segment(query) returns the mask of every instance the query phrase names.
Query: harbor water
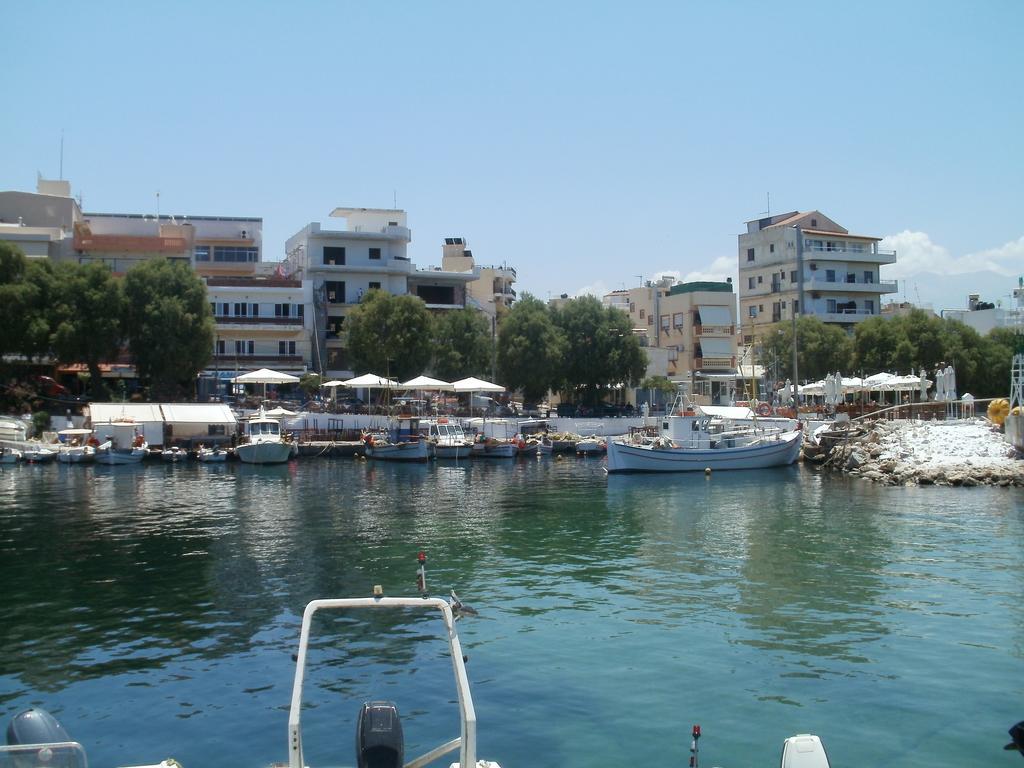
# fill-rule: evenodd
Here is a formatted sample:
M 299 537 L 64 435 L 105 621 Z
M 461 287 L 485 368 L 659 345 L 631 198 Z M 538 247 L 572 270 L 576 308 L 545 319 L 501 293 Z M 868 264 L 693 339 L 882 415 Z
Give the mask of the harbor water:
M 0 472 L 0 649 L 0 725 L 30 704 L 49 709 L 86 748 L 93 766 L 129 765 L 175 757 L 187 768 L 266 765 L 287 761 L 287 721 L 301 613 L 311 598 L 369 596 L 375 583 L 392 595 L 414 595 L 417 551 L 426 550 L 431 593 L 445 596 L 452 588 L 480 613 L 458 622 L 478 715 L 479 755 L 508 767 L 687 765 L 691 725 L 702 725 L 701 764 L 727 767 L 776 765 L 783 737 L 803 732 L 821 735 L 834 765 L 915 766 L 1015 765 L 1021 757 L 1002 751 L 1008 726 L 1024 718 L 1024 494 L 1016 488 L 883 487 L 806 467 L 690 476 L 606 476 L 601 459 L 549 459 L 406 466 L 347 460 L 305 460 L 281 466 L 158 464 L 121 467 L 13 466 Z M 304 745 L 310 766 L 353 765 L 357 708 L 368 699 L 394 699 L 403 717 L 407 760 L 459 734 L 454 684 L 439 621 L 430 613 L 370 611 L 316 619 L 305 698 Z

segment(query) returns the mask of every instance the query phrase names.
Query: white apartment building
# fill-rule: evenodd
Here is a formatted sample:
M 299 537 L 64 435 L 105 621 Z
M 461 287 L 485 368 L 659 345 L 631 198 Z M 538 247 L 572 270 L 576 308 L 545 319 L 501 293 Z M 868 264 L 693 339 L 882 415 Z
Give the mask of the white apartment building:
M 747 232 L 738 236 L 740 322 L 743 328 L 744 343 L 750 343 L 760 327 L 801 315 L 813 315 L 828 323 L 836 323 L 849 329 L 857 322 L 880 314 L 882 295 L 897 292 L 896 282 L 882 282 L 879 272 L 881 265 L 896 263 L 896 253 L 878 249 L 879 237 L 853 234 L 817 210 L 782 214 L 747 222 Z
M 471 274 L 459 274 L 440 268 L 417 270 L 406 253 L 411 237 L 405 211 L 396 209 L 337 208 L 329 215 L 346 220 L 345 229 L 324 230 L 318 222 L 312 222 L 287 240 L 284 270 L 291 277 L 310 282 L 312 299 L 309 312 L 312 316 L 314 367 L 330 378 L 347 378 L 355 375 L 346 354 L 343 330 L 346 316 L 370 290 L 379 289 L 395 295 L 411 294 L 421 297 L 429 309 L 436 311 L 463 309 L 466 305 L 466 284 L 476 278 Z
M 445 239 L 442 252 L 442 270 L 455 273 L 470 273 L 475 277 L 467 286 L 469 295 L 466 303 L 485 313 L 494 322 L 505 312 L 510 309 L 518 294 L 512 286 L 517 278 L 516 270 L 506 265 L 496 266 L 478 266 L 463 237 L 450 237 Z
M 1024 330 L 1024 277 L 1019 277 L 1017 286 L 1012 293 L 1012 304 L 1009 308 L 980 302 L 980 294 L 969 294 L 968 299 L 968 308 L 964 310 L 943 310 L 941 316 L 945 319 L 955 320 L 964 323 L 983 336 L 997 328 L 1018 328 Z

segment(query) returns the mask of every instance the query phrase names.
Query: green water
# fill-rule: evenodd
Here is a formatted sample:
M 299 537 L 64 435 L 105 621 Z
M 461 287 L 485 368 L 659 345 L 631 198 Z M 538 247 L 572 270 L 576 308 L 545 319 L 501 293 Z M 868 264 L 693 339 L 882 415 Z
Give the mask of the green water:
M 1024 717 L 1024 496 L 1019 489 L 883 488 L 802 468 L 696 476 L 606 476 L 599 460 L 548 460 L 406 467 L 341 460 L 309 460 L 284 466 L 12 467 L 0 473 L 0 582 L 4 608 L 0 631 L 0 717 L 35 703 L 50 709 L 88 750 L 92 766 L 153 762 L 172 755 L 189 768 L 217 765 L 260 766 L 287 759 L 287 716 L 301 608 L 312 598 L 367 595 L 377 582 L 390 594 L 413 593 L 416 551 L 425 548 L 436 593 L 453 588 L 481 614 L 459 623 L 479 719 L 479 755 L 512 766 L 686 765 L 691 724 L 702 724 L 701 764 L 730 767 L 776 765 L 782 738 L 803 731 L 821 735 L 834 765 L 914 766 L 1015 765 L 1021 758 L 1001 750 L 1008 726 Z M 450 667 L 435 619 L 398 613 L 317 621 L 304 716 L 306 759 L 313 766 L 353 764 L 354 718 L 363 699 L 389 698 L 399 702 L 410 757 L 459 734 Z

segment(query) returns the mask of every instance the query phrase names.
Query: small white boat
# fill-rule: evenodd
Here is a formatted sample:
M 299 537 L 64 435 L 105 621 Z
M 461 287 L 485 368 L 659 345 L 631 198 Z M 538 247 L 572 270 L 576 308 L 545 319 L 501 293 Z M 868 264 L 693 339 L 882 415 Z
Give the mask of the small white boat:
M 0 449 L 0 464 L 14 464 L 21 460 L 22 460 L 22 452 L 16 449 L 4 447 Z
M 56 459 L 58 452 L 50 448 L 41 446 L 33 446 L 31 447 L 22 449 L 22 459 L 28 463 L 47 463 Z
M 537 453 L 542 456 L 546 455 L 551 455 L 554 451 L 554 443 L 552 439 L 545 435 L 539 441 Z
M 188 452 L 178 446 L 172 446 L 164 449 L 160 453 L 160 457 L 163 461 L 172 462 L 179 462 L 188 458 Z
M 98 434 L 105 434 L 106 440 L 95 448 L 95 463 L 110 466 L 136 464 L 142 462 L 148 455 L 148 445 L 138 428 L 138 423 L 129 418 L 119 418 L 107 424 L 93 424 L 94 432 Z
M 223 448 L 200 446 L 196 457 L 198 461 L 206 463 L 221 463 L 227 461 L 228 452 Z
M 415 417 L 398 417 L 392 421 L 388 428 L 364 433 L 363 438 L 366 457 L 379 460 L 407 462 L 426 462 L 429 458 L 430 441 L 421 435 L 419 429 L 419 419 Z
M 673 472 L 767 468 L 791 464 L 799 457 L 803 438 L 802 430 L 762 429 L 756 425 L 736 424 L 727 419 L 710 417 L 698 407 L 673 407 L 668 415 L 659 420 L 659 430 L 655 436 L 645 433 L 609 440 L 607 444 L 608 472 Z
M 236 453 L 242 462 L 253 464 L 276 464 L 288 462 L 292 456 L 292 444 L 285 441 L 281 433 L 280 423 L 277 419 L 268 417 L 262 408 L 251 418 L 243 422 L 244 434 L 236 449 Z
M 481 437 L 473 445 L 473 450 L 472 455 L 476 458 L 515 458 L 518 453 L 518 445 L 515 441 L 497 439 L 492 437 L 485 438 Z
M 575 449 L 577 454 L 583 456 L 603 454 L 606 450 L 606 442 L 604 438 L 596 435 L 587 437 L 583 437 L 576 441 Z
M 58 432 L 58 438 L 61 442 L 58 451 L 57 460 L 62 463 L 71 464 L 91 463 L 95 456 L 95 447 L 88 442 L 93 430 L 81 428 L 68 428 Z
M 440 417 L 427 423 L 427 435 L 434 457 L 438 459 L 455 459 L 470 458 L 472 451 L 473 442 L 465 433 L 461 425 Z

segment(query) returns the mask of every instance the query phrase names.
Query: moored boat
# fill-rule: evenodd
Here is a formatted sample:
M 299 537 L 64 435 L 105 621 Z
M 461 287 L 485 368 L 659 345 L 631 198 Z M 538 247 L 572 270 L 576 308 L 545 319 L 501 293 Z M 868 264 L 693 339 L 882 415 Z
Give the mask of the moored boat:
M 283 439 L 279 419 L 268 417 L 262 408 L 251 418 L 242 422 L 244 431 L 243 435 L 235 450 L 240 461 L 251 464 L 278 464 L 287 462 L 292 456 L 292 445 Z
M 426 423 L 427 431 L 427 440 L 435 458 L 440 459 L 455 459 L 470 458 L 472 450 L 473 442 L 465 433 L 461 425 L 444 418 L 440 418 Z
M 160 453 L 160 457 L 163 461 L 170 462 L 179 462 L 188 458 L 188 453 L 182 448 L 178 446 L 171 446 L 163 449 Z
M 131 418 L 121 418 L 106 424 L 94 425 L 94 431 L 98 434 L 105 434 L 105 441 L 95 447 L 95 462 L 104 465 L 123 465 L 141 463 L 148 455 L 148 445 L 138 429 L 138 424 Z
M 33 445 L 22 449 L 22 460 L 28 463 L 47 463 L 56 459 L 58 452 L 49 447 L 41 445 Z
M 58 449 L 57 460 L 62 463 L 71 464 L 91 463 L 95 457 L 95 447 L 89 443 L 89 439 L 92 435 L 92 430 L 81 428 L 68 428 L 57 433 L 61 443 Z
M 196 457 L 198 461 L 206 463 L 218 463 L 227 461 L 228 452 L 225 449 L 216 447 L 207 447 L 202 445 L 197 449 Z
M 16 449 L 7 447 L 0 447 L 0 464 L 14 464 L 22 460 L 22 452 Z
M 419 433 L 419 418 L 402 416 L 395 419 L 386 428 L 364 432 L 363 439 L 366 456 L 377 460 L 411 462 L 426 462 L 429 457 L 429 441 Z

